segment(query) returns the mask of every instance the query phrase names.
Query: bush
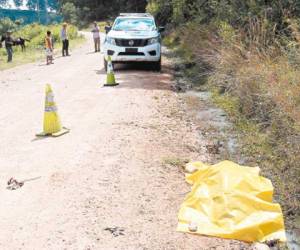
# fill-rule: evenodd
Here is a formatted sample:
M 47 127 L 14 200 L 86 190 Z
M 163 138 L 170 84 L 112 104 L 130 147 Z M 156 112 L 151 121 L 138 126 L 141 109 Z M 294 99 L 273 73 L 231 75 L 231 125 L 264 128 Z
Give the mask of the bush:
M 65 21 L 69 23 L 75 24 L 77 21 L 77 11 L 76 7 L 73 3 L 69 2 L 68 2 L 64 4 L 63 4 L 61 8 L 61 13 L 64 18 Z
M 30 40 L 30 43 L 28 43 L 28 46 L 34 48 L 39 47 L 43 47 L 44 45 L 44 41 L 46 34 L 47 30 L 50 30 L 54 39 L 55 43 L 60 43 L 60 37 L 61 25 L 54 25 L 46 26 L 34 23 L 34 24 L 27 25 L 23 27 L 14 34 L 12 35 L 15 37 L 22 37 Z M 78 37 L 78 30 L 75 26 L 71 25 L 68 26 L 68 31 L 69 37 L 70 39 L 74 39 Z
M 8 30 L 15 31 L 17 29 L 18 25 L 10 19 L 8 18 L 1 18 L 0 21 L 0 37 L 3 33 L 4 35 Z
M 15 32 L 13 32 L 12 37 L 15 38 L 22 37 L 30 40 L 30 42 L 26 42 L 27 52 L 34 52 L 37 50 L 45 48 L 45 43 L 46 31 L 50 30 L 54 39 L 55 45 L 61 42 L 60 37 L 60 33 L 62 26 L 61 24 L 52 25 L 46 26 L 40 24 L 34 23 L 29 25 L 21 26 L 15 26 L 13 22 L 8 19 L 3 22 L 13 25 L 9 27 L 14 27 Z M 69 37 L 71 40 L 75 39 L 79 37 L 78 29 L 72 25 L 68 25 L 68 31 Z M 34 57 L 34 53 L 24 54 L 24 58 L 22 60 L 28 62 L 30 61 L 30 57 Z M 6 57 L 6 53 L 5 49 L 0 49 L 0 56 Z M 18 47 L 14 47 L 15 55 L 18 55 L 20 48 Z M 20 58 L 22 57 L 19 52 Z

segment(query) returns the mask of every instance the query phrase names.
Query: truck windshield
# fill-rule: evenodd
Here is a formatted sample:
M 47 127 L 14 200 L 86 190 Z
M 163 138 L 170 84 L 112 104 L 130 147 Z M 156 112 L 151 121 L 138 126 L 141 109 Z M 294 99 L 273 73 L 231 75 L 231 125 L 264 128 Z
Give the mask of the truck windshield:
M 155 25 L 154 20 L 147 18 L 142 19 L 132 18 L 133 19 L 127 18 L 120 18 L 116 20 L 114 26 L 113 25 L 113 30 L 118 31 L 152 31 L 156 29 Z

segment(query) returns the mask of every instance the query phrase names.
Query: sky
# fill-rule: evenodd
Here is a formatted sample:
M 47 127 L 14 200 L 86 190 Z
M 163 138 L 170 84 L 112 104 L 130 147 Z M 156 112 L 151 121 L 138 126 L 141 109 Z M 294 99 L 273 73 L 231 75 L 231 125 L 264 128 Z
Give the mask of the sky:
M 16 7 L 13 0 L 8 0 L 8 5 L 5 6 L 1 6 L 6 8 L 9 9 L 15 9 L 28 10 L 28 7 L 26 6 L 27 2 L 27 0 L 23 0 L 23 6 L 16 8 Z M 48 10 L 49 11 L 55 12 L 55 11 L 50 9 L 49 7 Z
M 16 7 L 13 1 L 14 0 L 9 0 L 9 6 L 10 4 L 9 9 L 12 8 L 10 9 L 15 9 Z M 23 6 L 18 9 L 28 9 L 26 6 L 26 5 L 25 1 L 26 2 L 25 0 Z

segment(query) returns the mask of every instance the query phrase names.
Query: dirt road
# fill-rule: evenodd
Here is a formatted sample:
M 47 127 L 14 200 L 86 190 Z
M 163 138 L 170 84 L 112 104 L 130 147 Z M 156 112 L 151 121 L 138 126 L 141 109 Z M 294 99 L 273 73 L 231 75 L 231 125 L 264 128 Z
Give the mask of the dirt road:
M 49 249 L 197 249 L 240 249 L 231 247 L 224 241 L 211 238 L 197 237 L 176 232 L 177 216 L 178 208 L 189 188 L 184 182 L 184 177 L 180 169 L 165 164 L 166 159 L 183 158 L 207 160 L 203 148 L 204 142 L 198 137 L 193 125 L 185 115 L 184 104 L 177 94 L 171 91 L 171 79 L 166 65 L 162 74 L 144 70 L 124 69 L 117 70 L 117 76 L 120 86 L 113 88 L 100 88 L 105 80 L 102 55 L 91 53 L 93 47 L 89 36 L 89 41 L 73 52 L 71 57 L 57 58 L 54 65 L 46 66 L 41 62 L 26 65 L 0 72 L 0 197 L 0 250 L 28 249 L 32 250 Z M 44 100 L 44 89 L 46 82 L 52 85 L 63 125 L 71 129 L 71 133 L 58 138 L 35 139 L 35 134 L 41 132 Z M 40 177 L 35 180 L 29 181 L 20 189 L 12 191 L 6 189 L 6 183 L 11 176 L 19 180 Z

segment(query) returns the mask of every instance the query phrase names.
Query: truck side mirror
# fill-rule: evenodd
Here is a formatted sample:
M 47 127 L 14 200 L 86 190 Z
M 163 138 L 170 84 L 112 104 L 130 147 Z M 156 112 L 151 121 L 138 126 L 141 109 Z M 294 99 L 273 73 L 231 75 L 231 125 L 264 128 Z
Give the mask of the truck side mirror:
M 106 35 L 112 28 L 111 26 L 105 26 Z
M 165 31 L 165 27 L 160 26 L 158 29 L 158 30 L 160 33 Z

